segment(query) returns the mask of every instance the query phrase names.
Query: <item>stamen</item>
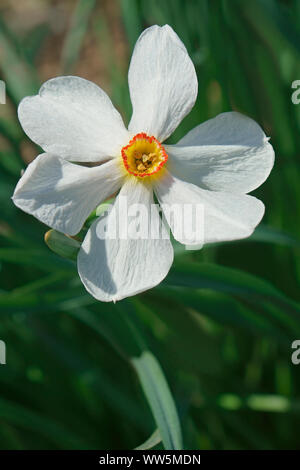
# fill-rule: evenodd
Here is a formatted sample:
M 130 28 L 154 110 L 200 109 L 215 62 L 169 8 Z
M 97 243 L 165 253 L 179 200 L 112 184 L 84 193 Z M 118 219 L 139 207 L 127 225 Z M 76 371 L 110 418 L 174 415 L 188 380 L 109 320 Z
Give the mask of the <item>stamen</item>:
M 131 174 L 138 177 L 144 177 L 153 175 L 159 171 L 165 164 L 168 158 L 164 148 L 156 138 L 152 136 L 151 137 L 144 133 L 138 134 L 131 140 L 127 146 L 123 147 L 121 152 L 125 169 Z

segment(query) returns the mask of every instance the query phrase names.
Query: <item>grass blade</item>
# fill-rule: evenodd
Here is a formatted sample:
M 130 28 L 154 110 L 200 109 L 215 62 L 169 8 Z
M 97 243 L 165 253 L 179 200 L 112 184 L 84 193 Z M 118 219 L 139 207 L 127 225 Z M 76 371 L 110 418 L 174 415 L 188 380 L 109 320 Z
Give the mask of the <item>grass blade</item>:
M 161 442 L 161 437 L 158 429 L 156 429 L 150 437 L 142 444 L 134 449 L 135 450 L 147 450 L 151 449 L 157 445 Z
M 138 374 L 144 391 L 161 434 L 165 449 L 170 450 L 182 450 L 182 439 L 180 425 L 174 401 L 163 373 L 161 368 L 157 360 L 149 351 L 144 351 L 140 357 L 133 358 L 132 361 Z

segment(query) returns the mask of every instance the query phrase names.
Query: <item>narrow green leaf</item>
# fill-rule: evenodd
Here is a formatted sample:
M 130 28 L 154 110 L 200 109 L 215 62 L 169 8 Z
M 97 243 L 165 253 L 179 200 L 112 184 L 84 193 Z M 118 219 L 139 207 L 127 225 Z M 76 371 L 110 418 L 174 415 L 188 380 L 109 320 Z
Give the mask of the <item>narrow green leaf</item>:
M 139 13 L 138 2 L 131 0 L 122 0 L 121 3 L 122 14 L 128 39 L 131 48 L 132 50 L 137 39 L 143 28 L 142 27 L 141 18 Z
M 169 324 L 176 319 L 173 314 L 174 308 L 183 311 L 187 308 L 211 318 L 222 326 L 229 325 L 254 334 L 267 335 L 275 339 L 286 347 L 290 341 L 290 334 L 293 330 L 291 326 L 289 329 L 284 321 L 278 322 L 274 313 L 274 318 L 269 312 L 262 308 L 258 311 L 254 308 L 251 309 L 249 305 L 244 305 L 236 299 L 228 294 L 206 290 L 202 290 L 174 287 L 158 287 L 157 289 L 144 294 L 142 299 L 146 302 L 155 310 L 159 309 L 161 318 L 166 318 Z M 180 330 L 180 324 L 176 327 Z
M 114 305 L 106 307 L 111 314 L 99 316 L 93 312 L 81 309 L 75 309 L 69 313 L 75 316 L 88 325 L 104 337 L 116 350 L 122 357 L 130 362 L 134 366 L 160 433 L 165 449 L 182 449 L 182 440 L 180 424 L 173 398 L 163 372 L 157 360 L 149 350 L 146 345 L 147 341 L 141 332 L 142 330 L 137 322 L 130 302 L 123 301 Z
M 286 412 L 290 410 L 291 405 L 290 401 L 287 397 L 283 396 L 269 395 L 253 395 L 248 397 L 246 401 L 247 404 L 250 409 L 260 411 L 277 412 Z
M 5 23 L 0 19 L 0 37 L 1 49 L 0 54 L 2 74 L 7 86 L 7 90 L 11 95 L 14 101 L 17 103 L 25 96 L 34 94 L 37 90 L 39 86 L 39 82 L 34 69 L 32 65 L 27 62 L 19 53 L 8 32 Z
M 253 25 L 262 35 L 267 37 L 269 41 L 272 40 L 274 35 L 278 35 L 279 31 L 282 36 L 295 50 L 299 55 L 300 51 L 300 35 L 299 30 L 291 19 L 293 19 L 291 16 L 280 2 L 274 2 L 267 0 L 259 0 L 255 2 L 249 2 L 244 10 L 244 14 L 251 20 Z M 239 6 L 240 2 L 238 2 Z
M 35 267 L 41 270 L 46 271 L 57 271 L 58 269 L 70 271 L 70 270 L 74 271 L 74 263 L 70 260 L 64 259 L 53 254 L 49 252 L 48 256 L 44 251 L 36 249 L 12 248 L 0 248 L 0 261 L 3 261 L 20 265 Z
M 73 14 L 71 21 L 71 26 L 65 40 L 62 53 L 62 66 L 64 73 L 68 73 L 72 72 L 74 65 L 78 59 L 88 26 L 89 20 L 93 11 L 95 4 L 95 0 L 79 0 Z
M 132 360 L 138 374 L 145 394 L 152 410 L 156 422 L 160 431 L 165 449 L 170 450 L 182 450 L 182 439 L 180 425 L 174 401 L 161 368 L 159 364 L 153 355 L 148 351 L 144 351 L 140 357 L 134 358 Z
M 250 241 L 257 241 L 262 242 L 273 243 L 284 246 L 296 247 L 300 248 L 300 240 L 281 230 L 268 226 L 261 224 L 248 239 L 245 239 L 245 242 Z
M 79 448 L 84 449 L 88 448 L 88 444 L 83 439 L 67 429 L 49 418 L 26 408 L 21 405 L 11 402 L 2 398 L 0 400 L 0 418 L 5 420 L 30 431 L 41 433 L 57 444 L 60 449 L 66 446 L 71 449 L 77 449 Z
M 223 266 L 206 263 L 197 263 L 195 262 L 189 263 L 182 261 L 176 261 L 174 270 L 172 269 L 163 284 L 177 286 L 199 288 L 206 288 L 229 293 L 244 297 L 250 302 L 260 300 L 273 303 L 294 315 L 297 319 L 300 318 L 300 307 L 295 302 L 288 298 L 270 283 L 255 276 L 239 270 Z
M 15 292 L 0 292 L 0 307 L 7 312 L 11 312 L 20 311 L 25 312 L 27 311 L 32 312 L 36 311 L 41 312 L 46 310 L 49 311 L 55 311 L 59 309 L 68 311 L 76 306 L 85 306 L 95 302 L 95 301 L 90 295 L 83 295 L 83 289 L 81 286 L 76 289 L 68 287 L 68 289 L 42 292 L 38 291 L 30 291 L 23 294 L 21 288 L 19 293 L 17 288 Z M 24 290 L 25 292 L 26 287 L 25 285 Z
M 157 428 L 150 437 L 142 444 L 134 449 L 135 450 L 147 450 L 151 449 L 161 442 L 162 441 L 159 430 Z
M 236 411 L 242 408 L 248 408 L 255 411 L 267 412 L 284 413 L 292 410 L 296 411 L 300 410 L 299 402 L 291 400 L 287 397 L 278 395 L 264 394 L 254 394 L 244 398 L 234 394 L 224 394 L 219 396 L 217 400 L 217 404 L 221 407 L 228 410 Z

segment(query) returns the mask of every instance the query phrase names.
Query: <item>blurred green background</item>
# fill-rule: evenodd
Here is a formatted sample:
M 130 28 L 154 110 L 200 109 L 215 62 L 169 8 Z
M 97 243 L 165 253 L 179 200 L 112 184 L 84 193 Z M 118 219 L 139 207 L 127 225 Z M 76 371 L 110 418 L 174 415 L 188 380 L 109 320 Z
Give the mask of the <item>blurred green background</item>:
M 299 224 L 300 202 L 299 165 L 300 141 L 300 105 L 291 104 L 292 82 L 300 77 L 300 2 L 296 0 L 223 0 L 98 0 L 65 1 L 45 0 L 0 0 L 0 71 L 7 88 L 7 104 L 0 104 L 0 338 L 7 344 L 7 365 L 0 365 L 0 449 L 131 449 L 145 441 L 158 426 L 164 440 L 155 447 L 181 447 L 179 427 L 165 379 L 169 385 L 179 416 L 185 449 L 299 449 L 300 401 L 300 367 L 291 363 L 291 341 L 300 338 L 299 280 L 300 274 L 299 250 L 300 244 Z M 135 41 L 146 26 L 166 23 L 173 27 L 185 44 L 197 70 L 199 90 L 196 106 L 175 132 L 170 142 L 175 142 L 195 125 L 224 111 L 237 110 L 254 118 L 271 138 L 276 154 L 276 164 L 267 182 L 254 193 L 266 204 L 266 214 L 261 225 L 249 240 L 204 247 L 200 252 L 177 250 L 175 262 L 166 280 L 155 289 L 113 305 L 97 302 L 81 287 L 74 261 L 57 256 L 44 244 L 44 233 L 49 229 L 16 208 L 10 199 L 22 169 L 38 154 L 38 150 L 23 133 L 16 116 L 17 105 L 25 95 L 36 94 L 41 83 L 55 76 L 67 74 L 79 75 L 95 82 L 106 90 L 128 123 L 131 111 L 127 82 L 128 63 Z M 168 431 L 172 442 L 167 442 Z

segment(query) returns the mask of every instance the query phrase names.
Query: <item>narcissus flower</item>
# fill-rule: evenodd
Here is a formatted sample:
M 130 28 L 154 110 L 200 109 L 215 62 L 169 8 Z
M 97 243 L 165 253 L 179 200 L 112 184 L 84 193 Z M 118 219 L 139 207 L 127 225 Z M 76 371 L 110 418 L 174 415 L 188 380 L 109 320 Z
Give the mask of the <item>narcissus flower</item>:
M 93 83 L 78 77 L 69 76 L 52 79 L 45 83 L 37 96 L 23 98 L 18 111 L 19 119 L 27 135 L 45 150 L 28 167 L 18 183 L 13 196 L 14 203 L 20 208 L 54 229 L 70 235 L 78 234 L 89 214 L 103 201 L 119 190 L 114 203 L 115 211 L 124 225 L 128 223 L 127 215 L 121 212 L 120 198 L 126 198 L 128 206 L 139 203 L 149 209 L 153 206 L 155 194 L 165 213 L 165 218 L 179 242 L 186 243 L 185 237 L 176 233 L 174 217 L 164 208 L 174 205 L 203 205 L 204 211 L 203 240 L 194 239 L 192 243 L 203 243 L 240 239 L 250 235 L 263 216 L 264 206 L 260 200 L 246 194 L 261 185 L 268 176 L 273 166 L 274 152 L 263 131 L 253 120 L 235 112 L 224 113 L 194 128 L 175 145 L 162 145 L 195 104 L 198 85 L 194 67 L 183 44 L 173 30 L 167 25 L 163 27 L 154 26 L 145 30 L 137 41 L 130 64 L 128 79 L 133 112 L 127 131 L 120 115 L 104 91 Z M 108 227 L 114 223 L 111 213 L 104 218 L 96 219 L 86 234 L 78 256 L 78 271 L 84 285 L 93 296 L 102 301 L 114 301 L 139 293 L 156 285 L 167 275 L 173 260 L 173 248 L 169 238 L 98 237 L 99 229 L 104 219 Z M 161 222 L 159 210 L 151 211 L 151 223 Z M 89 162 L 95 163 L 92 167 L 81 165 Z M 184 221 L 187 226 L 193 223 L 192 219 Z

